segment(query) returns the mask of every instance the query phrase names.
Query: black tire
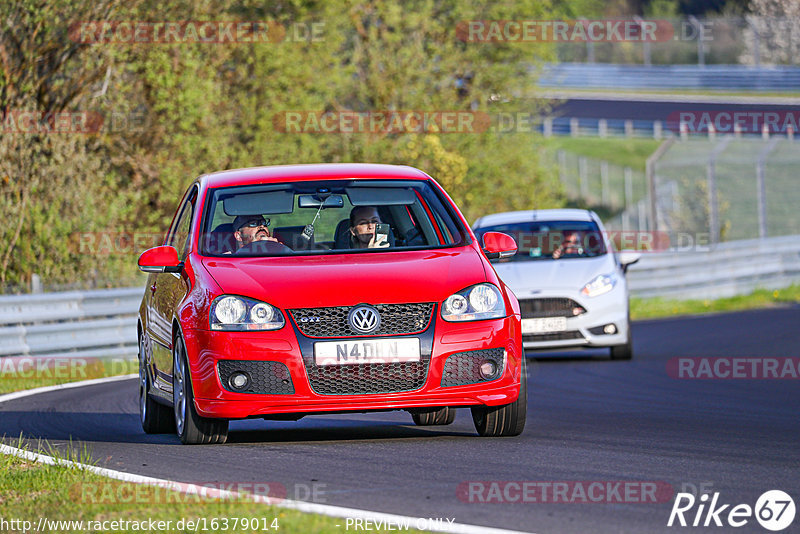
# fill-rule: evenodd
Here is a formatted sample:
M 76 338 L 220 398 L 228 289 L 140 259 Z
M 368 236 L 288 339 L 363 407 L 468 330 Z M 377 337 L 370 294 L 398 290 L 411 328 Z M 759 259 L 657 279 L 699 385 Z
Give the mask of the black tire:
M 610 355 L 612 360 L 628 360 L 632 359 L 633 353 L 632 336 L 630 322 L 628 319 L 628 329 L 627 342 L 622 345 L 618 345 L 610 347 Z
M 185 347 L 181 337 L 177 335 L 173 350 L 173 394 L 174 420 L 177 434 L 183 444 L 203 444 L 226 443 L 228 430 L 228 419 L 223 419 L 202 417 L 197 413 L 194 403 L 192 384 Z
M 522 433 L 525 425 L 527 412 L 527 369 L 526 358 L 522 355 L 521 384 L 519 396 L 515 402 L 500 406 L 477 406 L 471 408 L 472 415 L 476 430 L 480 436 L 492 437 L 516 436 Z
M 140 422 L 145 433 L 150 434 L 166 434 L 175 432 L 175 425 L 174 416 L 171 409 L 167 406 L 157 402 L 151 398 L 150 393 L 151 384 L 149 374 L 147 370 L 144 353 L 144 341 L 143 334 L 139 335 L 139 406 Z
M 447 407 L 442 408 L 422 409 L 415 410 L 411 413 L 414 423 L 418 426 L 447 425 L 452 424 L 456 416 L 456 412 L 455 408 Z

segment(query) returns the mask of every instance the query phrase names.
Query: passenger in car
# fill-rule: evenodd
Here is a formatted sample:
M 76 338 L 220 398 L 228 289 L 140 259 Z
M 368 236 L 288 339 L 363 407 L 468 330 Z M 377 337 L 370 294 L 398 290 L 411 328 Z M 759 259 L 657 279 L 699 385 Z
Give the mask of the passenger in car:
M 350 226 L 349 231 L 351 235 L 351 248 L 385 248 L 390 246 L 389 235 L 376 232 L 377 226 L 382 223 L 380 216 L 376 207 L 370 206 L 357 206 L 352 209 L 350 213 Z

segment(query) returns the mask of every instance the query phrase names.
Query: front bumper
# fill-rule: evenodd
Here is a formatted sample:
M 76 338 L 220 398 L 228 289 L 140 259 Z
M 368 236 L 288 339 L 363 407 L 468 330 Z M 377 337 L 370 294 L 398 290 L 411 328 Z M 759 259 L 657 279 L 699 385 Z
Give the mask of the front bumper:
M 523 345 L 525 349 L 553 349 L 577 347 L 607 347 L 626 344 L 628 338 L 629 330 L 628 312 L 629 308 L 627 291 L 624 285 L 619 284 L 607 294 L 589 298 L 576 290 L 555 289 L 538 291 L 533 297 L 520 296 L 520 300 L 531 298 L 565 298 L 572 299 L 587 311 L 577 316 L 567 316 L 565 332 L 544 333 L 540 335 L 523 334 Z M 614 324 L 618 331 L 614 334 L 597 333 L 598 329 L 607 324 Z M 528 317 L 523 311 L 522 318 Z
M 233 419 L 285 414 L 307 414 L 333 412 L 354 412 L 448 406 L 502 405 L 514 402 L 519 394 L 521 375 L 521 359 L 524 355 L 521 345 L 519 316 L 512 316 L 502 319 L 465 323 L 449 323 L 439 320 L 433 321 L 426 333 L 404 337 L 429 336 L 432 340 L 427 376 L 422 387 L 412 391 L 360 394 L 318 394 L 310 384 L 302 350 L 317 341 L 302 337 L 288 324 L 278 332 L 227 332 L 185 329 L 184 334 L 197 410 L 201 416 Z M 281 362 L 289 370 L 294 394 L 260 394 L 232 392 L 222 386 L 217 364 L 221 360 L 241 360 Z M 467 385 L 441 386 L 446 358 L 455 353 L 496 348 L 505 350 L 505 363 L 502 374 L 493 380 Z

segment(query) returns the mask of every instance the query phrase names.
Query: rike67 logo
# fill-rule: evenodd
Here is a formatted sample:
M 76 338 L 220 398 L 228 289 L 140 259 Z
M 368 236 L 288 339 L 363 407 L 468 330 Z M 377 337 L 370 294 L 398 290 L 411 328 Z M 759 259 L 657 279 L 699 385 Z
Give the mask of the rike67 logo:
M 694 527 L 727 526 L 736 528 L 744 526 L 754 517 L 763 528 L 772 531 L 780 531 L 786 529 L 794 520 L 796 511 L 795 504 L 790 495 L 780 490 L 771 490 L 762 494 L 757 500 L 754 508 L 747 504 L 732 505 L 719 503 L 720 492 L 715 492 L 710 498 L 708 494 L 703 494 L 697 500 L 692 493 L 677 493 L 668 521 L 667 526 L 690 526 Z

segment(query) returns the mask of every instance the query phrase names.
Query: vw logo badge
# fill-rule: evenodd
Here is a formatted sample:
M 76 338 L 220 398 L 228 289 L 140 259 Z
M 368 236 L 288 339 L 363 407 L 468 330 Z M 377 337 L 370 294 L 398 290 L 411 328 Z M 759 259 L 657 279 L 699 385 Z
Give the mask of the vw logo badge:
M 381 322 L 380 315 L 376 309 L 371 306 L 365 305 L 360 305 L 352 308 L 348 315 L 348 322 L 352 329 L 358 333 L 367 334 L 374 332 L 378 330 Z

